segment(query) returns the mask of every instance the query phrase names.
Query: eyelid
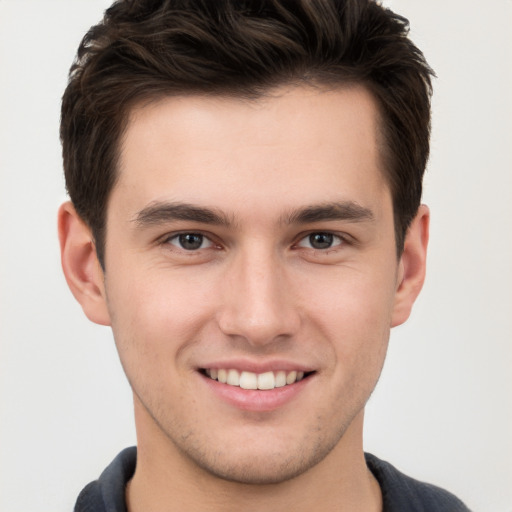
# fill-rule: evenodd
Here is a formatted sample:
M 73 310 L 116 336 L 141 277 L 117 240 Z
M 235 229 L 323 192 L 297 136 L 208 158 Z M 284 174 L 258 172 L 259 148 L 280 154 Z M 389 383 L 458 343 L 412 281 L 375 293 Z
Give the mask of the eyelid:
M 312 230 L 306 233 L 301 233 L 298 238 L 296 244 L 295 242 L 294 247 L 298 247 L 307 248 L 320 252 L 325 251 L 334 250 L 343 245 L 353 243 L 352 239 L 349 235 L 342 233 L 326 230 L 316 229 L 318 230 Z M 324 234 L 331 235 L 335 238 L 339 239 L 339 243 L 334 243 L 331 247 L 323 249 L 318 249 L 310 246 L 302 245 L 302 242 L 306 241 L 307 242 L 310 236 L 315 234 Z
M 186 252 L 190 254 L 214 247 L 219 247 L 220 245 L 214 238 L 211 234 L 198 230 L 188 229 L 190 230 L 181 230 L 176 232 L 168 233 L 159 239 L 158 243 L 162 245 L 169 245 L 178 250 Z M 182 247 L 180 247 L 179 243 L 172 243 L 173 240 L 177 240 L 180 236 L 189 234 L 190 235 L 199 235 L 203 237 L 203 241 L 208 241 L 209 243 L 207 247 L 202 247 L 198 249 L 194 250 L 188 250 Z

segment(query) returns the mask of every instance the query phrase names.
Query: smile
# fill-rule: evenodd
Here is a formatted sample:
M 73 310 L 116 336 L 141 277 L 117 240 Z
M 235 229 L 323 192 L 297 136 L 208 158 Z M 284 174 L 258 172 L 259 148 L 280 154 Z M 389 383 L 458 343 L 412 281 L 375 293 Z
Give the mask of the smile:
M 204 369 L 204 374 L 210 378 L 224 384 L 248 390 L 270 390 L 293 384 L 302 380 L 305 376 L 304 371 L 270 371 L 259 374 L 247 371 L 239 371 L 235 369 L 212 369 Z

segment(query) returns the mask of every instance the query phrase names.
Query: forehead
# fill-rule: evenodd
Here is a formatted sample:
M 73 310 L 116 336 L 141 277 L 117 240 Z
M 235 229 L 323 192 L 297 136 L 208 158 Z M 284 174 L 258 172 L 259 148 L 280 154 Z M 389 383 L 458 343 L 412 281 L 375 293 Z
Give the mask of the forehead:
M 378 109 L 373 97 L 365 88 L 357 86 L 330 90 L 308 87 L 285 88 L 273 91 L 256 100 L 222 97 L 189 96 L 165 98 L 135 107 L 131 112 L 121 146 L 118 181 L 113 192 L 114 196 L 125 192 L 124 202 L 128 202 L 137 196 L 138 208 L 153 201 L 166 200 L 222 204 L 223 196 L 228 207 L 234 193 L 240 193 L 256 208 L 265 206 L 271 196 L 284 208 L 297 206 L 293 202 L 320 202 L 343 199 L 342 195 L 372 195 L 387 188 L 383 176 L 379 147 Z

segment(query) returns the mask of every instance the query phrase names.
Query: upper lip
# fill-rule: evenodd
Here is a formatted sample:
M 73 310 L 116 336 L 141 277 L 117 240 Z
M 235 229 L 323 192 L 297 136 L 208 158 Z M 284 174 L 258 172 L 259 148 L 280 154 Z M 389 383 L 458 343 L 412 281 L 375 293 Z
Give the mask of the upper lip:
M 198 366 L 198 369 L 235 369 L 239 371 L 245 371 L 259 374 L 271 371 L 301 371 L 305 373 L 315 371 L 315 368 L 306 364 L 285 360 L 275 360 L 259 361 L 243 359 L 227 359 L 225 360 L 217 360 L 210 362 Z

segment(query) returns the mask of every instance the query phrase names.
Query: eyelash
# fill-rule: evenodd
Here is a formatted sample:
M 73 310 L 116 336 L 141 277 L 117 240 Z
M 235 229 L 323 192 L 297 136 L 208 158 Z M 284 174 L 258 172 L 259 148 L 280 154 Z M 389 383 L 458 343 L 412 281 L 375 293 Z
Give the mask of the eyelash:
M 200 232 L 191 231 L 189 232 L 183 232 L 175 234 L 168 236 L 163 240 L 163 244 L 173 245 L 175 247 L 179 250 L 185 251 L 191 254 L 203 249 L 208 249 L 212 247 L 216 246 L 215 242 L 208 236 Z M 201 246 L 202 246 L 205 241 L 208 242 L 208 247 L 203 247 L 199 247 L 195 249 L 188 249 L 182 246 L 183 242 L 182 237 L 188 237 L 201 237 Z M 178 243 L 172 243 L 175 239 Z
M 304 248 L 319 252 L 319 253 L 338 250 L 340 246 L 350 245 L 350 242 L 345 235 L 338 234 L 328 231 L 314 231 L 301 235 L 297 242 L 293 244 L 292 249 Z M 216 244 L 212 237 L 203 233 L 194 231 L 189 231 L 173 234 L 165 237 L 162 242 L 165 245 L 172 245 L 178 250 L 185 251 L 186 253 L 193 254 L 205 249 L 216 248 L 220 248 L 220 244 Z M 331 245 L 322 248 L 311 246 L 313 236 L 320 236 L 330 238 Z M 200 247 L 186 249 L 183 245 L 185 240 L 180 237 L 200 237 Z M 207 247 L 202 247 L 205 241 L 209 243 Z M 309 246 L 302 245 L 309 242 Z M 337 240 L 337 243 L 331 244 Z
M 305 247 L 302 243 L 309 241 L 309 249 L 321 252 L 326 252 L 330 250 L 337 250 L 341 246 L 346 244 L 348 242 L 344 236 L 327 231 L 315 231 L 311 232 L 300 238 L 298 243 L 293 246 L 296 247 Z M 311 246 L 313 242 L 311 238 L 315 236 L 328 237 L 326 238 L 330 239 L 328 243 L 332 243 L 327 247 L 320 248 Z M 337 243 L 333 243 L 337 240 Z

